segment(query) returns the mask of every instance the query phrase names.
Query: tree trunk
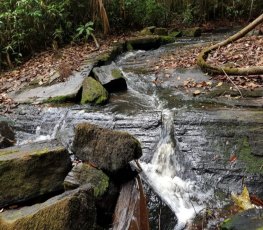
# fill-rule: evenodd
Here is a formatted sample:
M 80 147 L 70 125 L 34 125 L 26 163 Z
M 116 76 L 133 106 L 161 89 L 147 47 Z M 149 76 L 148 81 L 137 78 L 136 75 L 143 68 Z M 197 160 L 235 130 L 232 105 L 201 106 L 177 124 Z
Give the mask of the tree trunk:
M 237 33 L 225 40 L 210 47 L 206 48 L 201 52 L 197 58 L 197 63 L 201 68 L 202 70 L 211 74 L 223 74 L 225 73 L 231 75 L 250 75 L 263 74 L 263 66 L 254 66 L 246 68 L 232 68 L 213 66 L 207 63 L 206 60 L 210 52 L 220 47 L 225 46 L 239 39 L 255 28 L 257 26 L 263 22 L 263 14 L 261 14 L 261 15 L 248 25 Z

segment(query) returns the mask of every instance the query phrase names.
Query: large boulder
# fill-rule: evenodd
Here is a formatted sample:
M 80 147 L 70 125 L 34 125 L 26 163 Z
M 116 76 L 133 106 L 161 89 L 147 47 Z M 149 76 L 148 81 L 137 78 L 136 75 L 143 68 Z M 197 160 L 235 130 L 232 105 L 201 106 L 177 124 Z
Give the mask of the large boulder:
M 71 161 L 68 153 L 66 149 L 55 141 L 49 142 L 42 142 L 12 147 L 0 150 L 0 208 L 9 205 L 20 202 L 22 202 L 51 193 L 63 190 L 63 183 L 64 179 L 71 168 Z
M 69 191 L 57 196 L 52 198 L 41 204 L 37 204 L 30 206 L 24 207 L 20 209 L 16 210 L 10 210 L 0 213 L 0 230 L 25 230 L 36 229 L 61 230 L 79 230 L 88 229 L 90 230 L 95 229 L 96 217 L 96 210 L 93 195 L 92 189 L 85 188 L 81 188 L 75 190 Z
M 222 224 L 220 228 L 222 230 L 254 230 L 259 229 L 257 230 L 263 229 L 263 209 L 250 209 L 245 211 L 235 215 L 235 216 L 229 219 L 225 220 Z
M 9 125 L 6 121 L 0 121 L 0 149 L 3 148 L 9 147 L 13 145 L 14 145 L 15 141 L 15 134 L 11 127 Z
M 97 105 L 104 104 L 108 101 L 109 96 L 108 93 L 104 87 L 97 81 L 91 77 L 87 77 L 84 81 L 83 84 L 82 96 L 81 100 L 81 104 L 85 104 L 88 103 Z
M 64 181 L 64 186 L 65 190 L 69 190 L 77 188 L 81 186 L 89 184 L 93 189 L 95 197 L 99 197 L 103 195 L 107 190 L 109 185 L 109 180 L 108 176 L 101 171 L 102 170 L 97 169 L 86 163 L 78 163 L 78 164 L 74 166 L 72 170 L 67 176 Z
M 93 73 L 96 79 L 105 87 L 108 92 L 115 92 L 125 90 L 127 90 L 127 85 L 122 73 L 113 61 L 113 63 L 112 64 L 94 68 L 93 71 Z
M 75 128 L 75 137 L 73 143 L 73 151 L 77 157 L 84 161 L 88 161 L 97 167 L 108 172 L 115 172 L 120 170 L 125 167 L 128 163 L 134 159 L 138 159 L 142 154 L 141 147 L 139 141 L 129 134 L 124 132 L 115 131 L 99 127 L 95 125 L 87 123 L 80 123 Z

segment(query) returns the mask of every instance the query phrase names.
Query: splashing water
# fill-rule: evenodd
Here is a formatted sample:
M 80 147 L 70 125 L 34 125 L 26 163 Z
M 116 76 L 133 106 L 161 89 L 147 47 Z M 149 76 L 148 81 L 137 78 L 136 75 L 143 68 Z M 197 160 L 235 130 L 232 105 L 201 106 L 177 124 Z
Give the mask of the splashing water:
M 196 197 L 200 196 L 199 192 L 193 181 L 187 180 L 183 180 L 175 174 L 183 169 L 181 167 L 179 163 L 176 159 L 175 144 L 173 138 L 173 115 L 172 111 L 164 110 L 163 113 L 163 124 L 164 122 L 161 138 L 158 144 L 156 152 L 155 152 L 151 162 L 147 164 L 148 163 L 141 162 L 142 167 L 144 171 L 146 179 L 149 183 L 165 202 L 173 210 L 176 215 L 178 219 L 178 223 L 175 229 L 181 229 L 185 227 L 188 221 L 192 219 L 199 212 L 203 209 L 203 207 L 190 199 L 193 197 L 197 198 Z

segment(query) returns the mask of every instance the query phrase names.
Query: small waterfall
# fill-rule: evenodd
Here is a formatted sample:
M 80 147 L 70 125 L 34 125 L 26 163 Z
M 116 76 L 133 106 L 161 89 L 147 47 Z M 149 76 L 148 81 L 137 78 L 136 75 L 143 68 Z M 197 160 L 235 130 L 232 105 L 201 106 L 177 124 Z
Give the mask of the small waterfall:
M 182 180 L 176 173 L 183 170 L 181 164 L 177 161 L 176 156 L 176 148 L 173 136 L 173 112 L 168 110 L 163 110 L 163 126 L 160 140 L 157 146 L 156 152 L 154 154 L 151 162 L 147 164 L 148 163 L 141 162 L 142 167 L 145 174 L 146 179 L 149 183 L 160 196 L 170 207 L 174 212 L 178 219 L 178 223 L 175 229 L 182 229 L 186 226 L 187 222 L 193 218 L 199 212 L 204 208 L 191 199 L 198 197 L 198 190 L 195 185 L 195 183 L 189 180 Z

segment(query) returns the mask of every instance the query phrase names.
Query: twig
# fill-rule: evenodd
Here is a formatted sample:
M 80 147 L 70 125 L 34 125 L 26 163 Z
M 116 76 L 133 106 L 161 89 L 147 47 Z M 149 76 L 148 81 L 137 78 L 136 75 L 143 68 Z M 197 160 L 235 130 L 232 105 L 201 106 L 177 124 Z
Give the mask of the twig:
M 221 68 L 225 75 L 232 84 L 233 84 L 240 94 L 241 97 L 243 97 L 243 96 L 239 88 L 238 87 L 227 74 L 223 68 Z

